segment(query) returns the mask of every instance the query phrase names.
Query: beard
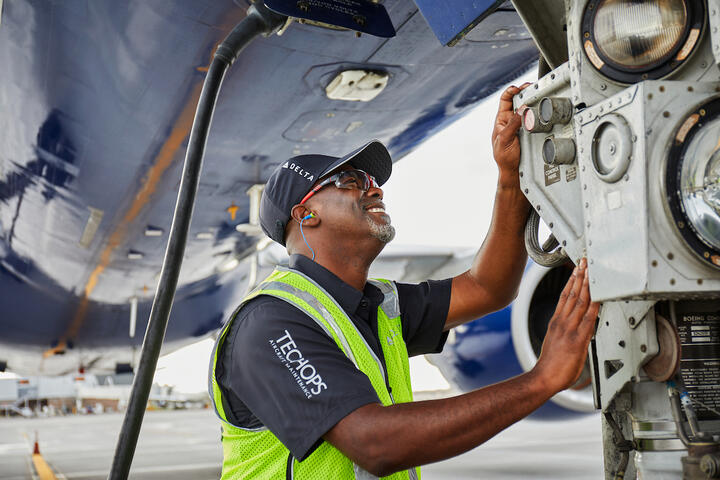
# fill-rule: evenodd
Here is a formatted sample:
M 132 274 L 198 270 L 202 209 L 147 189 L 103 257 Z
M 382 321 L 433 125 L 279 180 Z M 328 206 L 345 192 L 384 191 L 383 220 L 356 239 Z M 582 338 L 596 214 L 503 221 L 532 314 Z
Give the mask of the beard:
M 369 225 L 370 229 L 371 236 L 379 240 L 383 243 L 386 244 L 390 242 L 394 239 L 396 232 L 394 227 L 390 223 L 386 223 L 380 224 L 375 222 L 373 218 L 368 215 L 366 218 Z

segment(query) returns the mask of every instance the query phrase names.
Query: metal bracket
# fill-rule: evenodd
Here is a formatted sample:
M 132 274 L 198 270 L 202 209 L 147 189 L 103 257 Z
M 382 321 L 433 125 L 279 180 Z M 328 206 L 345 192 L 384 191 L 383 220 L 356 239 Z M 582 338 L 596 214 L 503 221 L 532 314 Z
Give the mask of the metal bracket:
M 658 353 L 658 346 L 654 310 L 651 309 L 653 302 L 622 302 L 605 302 L 600 313 L 600 322 L 595 337 L 597 360 L 597 367 L 593 372 L 596 377 L 593 386 L 596 396 L 600 401 L 600 407 L 605 411 L 611 404 L 616 395 L 629 383 L 639 381 L 641 366 Z M 635 319 L 631 326 L 631 318 Z
M 639 87 L 636 84 L 634 87 L 630 87 L 623 91 L 583 111 L 575 116 L 575 120 L 581 127 L 595 120 L 600 117 L 605 115 L 633 102 L 636 96 Z

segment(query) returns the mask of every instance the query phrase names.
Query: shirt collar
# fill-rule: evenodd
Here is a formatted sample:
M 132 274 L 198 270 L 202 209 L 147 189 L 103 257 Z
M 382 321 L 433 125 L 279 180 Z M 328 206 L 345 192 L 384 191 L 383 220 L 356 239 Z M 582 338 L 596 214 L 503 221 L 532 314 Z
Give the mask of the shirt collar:
M 292 269 L 299 271 L 312 279 L 316 282 L 331 295 L 346 312 L 353 314 L 356 312 L 360 303 L 365 296 L 376 306 L 380 304 L 382 300 L 382 294 L 379 289 L 367 282 L 362 293 L 343 281 L 333 273 L 325 268 L 321 265 L 302 255 L 298 254 L 294 254 L 290 256 L 288 267 Z

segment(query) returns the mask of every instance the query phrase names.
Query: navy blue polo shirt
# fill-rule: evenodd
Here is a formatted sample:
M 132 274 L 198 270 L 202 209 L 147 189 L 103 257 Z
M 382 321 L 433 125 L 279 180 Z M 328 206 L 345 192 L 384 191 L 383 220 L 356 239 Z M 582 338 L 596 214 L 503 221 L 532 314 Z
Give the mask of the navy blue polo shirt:
M 322 441 L 322 436 L 348 414 L 366 404 L 380 402 L 367 376 L 355 367 L 334 342 L 308 315 L 282 300 L 264 295 L 251 300 L 239 313 L 229 330 L 219 356 L 216 375 L 226 401 L 226 413 L 232 422 L 244 428 L 268 427 L 298 460 L 305 459 Z M 448 335 L 443 330 L 450 302 L 451 279 L 414 284 L 397 283 L 402 323 L 402 333 L 410 356 L 440 352 Z M 377 310 L 384 297 L 378 288 L 368 283 L 362 292 L 348 285 L 327 269 L 301 255 L 291 255 L 288 267 L 306 274 L 326 290 L 344 310 L 379 358 L 384 360 L 377 332 Z M 301 385 L 282 361 L 278 351 L 286 353 L 293 349 L 293 361 L 302 366 L 302 373 L 311 380 Z

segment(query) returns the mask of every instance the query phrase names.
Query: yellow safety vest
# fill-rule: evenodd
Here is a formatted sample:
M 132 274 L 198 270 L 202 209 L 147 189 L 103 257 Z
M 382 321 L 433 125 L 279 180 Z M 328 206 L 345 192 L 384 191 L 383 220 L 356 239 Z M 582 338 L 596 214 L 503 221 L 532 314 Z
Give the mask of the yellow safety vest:
M 388 391 L 382 364 L 348 316 L 332 297 L 312 279 L 298 271 L 279 267 L 244 299 L 218 337 L 211 360 L 209 382 L 209 391 L 215 411 L 222 422 L 223 467 L 222 479 L 284 480 L 289 479 L 307 480 L 314 479 L 347 479 L 368 480 L 377 478 L 357 465 L 331 444 L 324 442 L 302 461 L 295 459 L 286 447 L 265 427 L 250 429 L 231 424 L 225 413 L 222 393 L 215 374 L 219 350 L 231 325 L 241 308 L 250 300 L 260 295 L 268 295 L 284 300 L 304 312 L 334 340 L 337 346 L 369 379 L 384 406 L 412 401 L 412 396 L 407 349 L 403 338 L 397 291 L 393 282 L 386 280 L 369 280 L 372 284 L 381 289 L 385 297 L 378 309 L 378 332 L 387 370 Z M 394 480 L 419 480 L 420 471 L 419 467 L 382 477 Z

